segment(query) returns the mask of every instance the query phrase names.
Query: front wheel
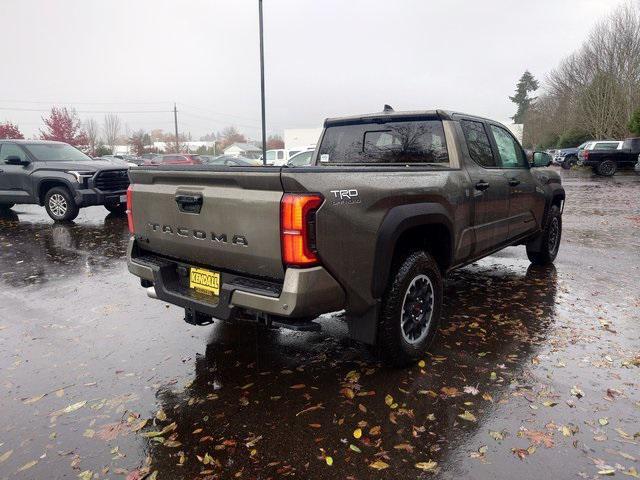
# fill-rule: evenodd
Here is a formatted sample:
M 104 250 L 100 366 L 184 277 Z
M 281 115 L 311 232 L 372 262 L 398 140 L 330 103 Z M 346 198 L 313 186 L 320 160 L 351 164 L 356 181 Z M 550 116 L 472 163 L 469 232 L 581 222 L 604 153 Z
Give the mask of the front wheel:
M 127 208 L 126 204 L 117 204 L 113 205 L 105 205 L 105 207 L 109 212 L 114 214 L 117 215 L 124 215 L 127 209 Z
M 440 321 L 443 293 L 443 285 L 441 273 L 434 259 L 429 253 L 422 251 L 414 251 L 408 255 L 397 265 L 384 296 L 378 326 L 377 349 L 383 361 L 390 366 L 400 367 L 412 364 L 424 354 L 435 336 Z
M 45 207 L 50 217 L 55 221 L 71 221 L 75 219 L 79 213 L 79 209 L 68 189 L 64 187 L 52 187 L 47 193 L 45 197 Z
M 558 253 L 560 245 L 562 230 L 562 218 L 560 210 L 558 206 L 552 205 L 546 225 L 540 236 L 526 244 L 527 255 L 529 259 L 533 264 L 540 265 L 547 265 L 553 263 Z
M 596 174 L 603 176 L 612 176 L 616 173 L 617 169 L 617 163 L 612 160 L 608 159 L 601 162 L 596 168 Z

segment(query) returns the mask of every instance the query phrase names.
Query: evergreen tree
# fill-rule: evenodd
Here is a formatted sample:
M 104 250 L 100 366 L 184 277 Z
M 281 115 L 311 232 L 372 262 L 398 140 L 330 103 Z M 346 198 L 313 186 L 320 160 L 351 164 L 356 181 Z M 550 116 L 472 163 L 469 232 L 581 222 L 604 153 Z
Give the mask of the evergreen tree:
M 527 69 L 521 77 L 516 86 L 516 90 L 515 95 L 508 98 L 517 105 L 517 112 L 512 118 L 515 124 L 519 124 L 524 123 L 524 118 L 527 111 L 533 101 L 535 101 L 536 97 L 530 97 L 529 92 L 535 92 L 539 87 L 539 83 Z

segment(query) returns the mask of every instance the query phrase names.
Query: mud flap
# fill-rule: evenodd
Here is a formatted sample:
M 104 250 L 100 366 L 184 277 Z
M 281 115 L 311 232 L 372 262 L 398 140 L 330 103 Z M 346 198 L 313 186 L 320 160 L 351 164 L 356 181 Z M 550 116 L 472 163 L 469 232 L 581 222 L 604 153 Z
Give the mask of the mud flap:
M 380 302 L 378 299 L 374 306 L 373 306 L 363 314 L 358 316 L 347 316 L 346 319 L 348 327 L 348 331 L 350 338 L 363 343 L 375 346 L 377 334 L 377 330 L 380 308 Z

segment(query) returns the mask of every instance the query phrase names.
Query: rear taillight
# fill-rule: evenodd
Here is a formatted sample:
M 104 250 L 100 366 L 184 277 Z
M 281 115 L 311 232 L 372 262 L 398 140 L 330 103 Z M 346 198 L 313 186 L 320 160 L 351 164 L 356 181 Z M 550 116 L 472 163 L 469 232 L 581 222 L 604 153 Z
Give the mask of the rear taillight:
M 130 233 L 134 235 L 133 211 L 132 213 L 133 208 L 132 193 L 132 186 L 130 185 L 127 190 L 126 198 L 127 200 L 127 214 L 128 228 Z
M 315 249 L 315 213 L 323 202 L 323 197 L 318 194 L 284 194 L 281 203 L 281 238 L 283 261 L 287 266 L 310 266 L 319 262 Z
M 589 155 L 589 151 L 588 150 L 584 150 L 583 153 L 583 158 L 584 160 L 588 160 Z

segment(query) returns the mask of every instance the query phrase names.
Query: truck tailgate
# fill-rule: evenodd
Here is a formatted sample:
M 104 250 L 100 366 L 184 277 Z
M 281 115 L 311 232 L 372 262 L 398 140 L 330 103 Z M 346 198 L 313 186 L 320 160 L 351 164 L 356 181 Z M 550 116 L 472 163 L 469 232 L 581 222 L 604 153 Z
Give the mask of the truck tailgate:
M 182 170 L 145 168 L 131 169 L 133 216 L 134 231 L 140 248 L 157 254 L 208 267 L 273 279 L 283 279 L 284 273 L 281 256 L 280 231 L 280 202 L 283 194 L 280 176 L 280 169 L 255 167 L 251 168 L 223 167 L 219 169 L 204 169 Z

